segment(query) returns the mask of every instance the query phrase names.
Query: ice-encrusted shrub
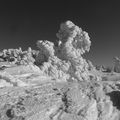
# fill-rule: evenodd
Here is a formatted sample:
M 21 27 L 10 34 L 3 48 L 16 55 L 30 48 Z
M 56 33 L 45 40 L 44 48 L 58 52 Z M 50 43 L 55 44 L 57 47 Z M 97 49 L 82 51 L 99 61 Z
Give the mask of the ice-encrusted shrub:
M 70 21 L 66 21 L 66 22 L 61 24 L 59 32 L 57 33 L 58 41 L 58 46 L 54 46 L 54 43 L 46 40 L 45 41 L 39 40 L 37 43 L 37 47 L 39 48 L 39 52 L 37 58 L 36 57 L 36 62 L 43 71 L 48 75 L 53 77 L 57 79 L 60 79 L 66 76 L 71 76 L 66 78 L 69 79 L 70 77 L 74 78 L 78 80 L 83 80 L 89 79 L 88 75 L 88 69 L 90 68 L 90 64 L 86 63 L 88 62 L 81 56 L 87 51 L 88 52 L 90 48 L 91 44 L 91 42 L 87 32 L 84 31 L 80 28 Z
M 22 51 L 21 47 L 18 49 L 3 49 L 5 50 L 1 51 L 0 56 L 1 61 L 0 62 L 6 62 L 4 61 L 15 64 L 19 65 L 23 64 L 22 65 L 26 64 L 33 63 L 35 62 L 35 58 L 36 54 L 37 51 L 32 50 L 30 47 L 29 47 L 27 51 Z
M 120 59 L 118 57 L 114 57 L 114 72 L 120 73 Z
M 58 57 L 59 58 L 68 62 L 68 60 L 71 64 L 71 68 L 70 66 L 69 72 L 72 76 L 80 80 L 81 78 L 85 78 L 88 79 L 86 74 L 88 69 L 88 64 L 86 60 L 82 57 L 82 53 L 83 55 L 86 51 L 88 52 L 90 48 L 91 44 L 91 42 L 87 32 L 84 31 L 80 28 L 70 21 L 66 21 L 66 22 L 61 24 L 60 27 L 60 29 L 58 33 L 57 32 L 57 36 L 59 39 L 59 45 L 57 50 L 59 51 L 58 54 L 56 53 Z
M 47 62 L 49 58 L 49 57 L 54 56 L 54 44 L 51 42 L 46 40 L 44 41 L 41 40 L 37 41 L 37 46 L 39 50 L 38 56 L 36 58 L 36 63 L 39 65 L 43 64 L 43 62 Z

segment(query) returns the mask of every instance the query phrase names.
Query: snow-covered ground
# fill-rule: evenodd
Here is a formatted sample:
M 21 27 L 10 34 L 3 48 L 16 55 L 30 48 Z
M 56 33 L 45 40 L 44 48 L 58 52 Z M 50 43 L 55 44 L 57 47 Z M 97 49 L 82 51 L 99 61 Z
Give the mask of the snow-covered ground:
M 119 66 L 115 66 L 115 71 L 108 72 L 103 70 L 97 70 L 95 66 L 93 66 L 91 61 L 87 61 L 81 56 L 86 52 L 90 51 L 91 42 L 89 37 L 87 33 L 70 21 L 61 24 L 60 29 L 57 34 L 58 39 L 58 46 L 54 46 L 54 43 L 47 41 L 38 41 L 37 44 L 38 50 L 36 51 L 29 48 L 28 51 L 24 51 L 24 52 L 20 49 L 15 49 L 4 50 L 0 54 L 0 60 L 1 58 L 0 67 L 0 120 L 120 120 L 120 79 Z

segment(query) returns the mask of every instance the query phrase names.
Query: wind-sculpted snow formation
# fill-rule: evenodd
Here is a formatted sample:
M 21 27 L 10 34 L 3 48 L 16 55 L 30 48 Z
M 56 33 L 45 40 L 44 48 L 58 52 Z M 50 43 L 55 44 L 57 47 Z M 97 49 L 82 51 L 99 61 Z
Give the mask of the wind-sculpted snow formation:
M 70 21 L 66 21 L 60 25 L 60 29 L 56 35 L 57 35 L 58 40 L 56 44 L 52 42 L 45 40 L 37 40 L 37 50 L 32 50 L 29 46 L 28 50 L 24 51 L 23 52 L 21 48 L 17 49 L 8 49 L 3 50 L 0 54 L 0 120 L 119 120 L 120 118 L 120 91 L 119 93 L 120 85 L 120 73 L 119 75 L 117 64 L 112 72 L 108 72 L 104 70 L 99 70 L 95 68 L 92 62 L 83 58 L 83 54 L 90 51 L 91 42 L 88 33 L 84 31 L 72 22 Z

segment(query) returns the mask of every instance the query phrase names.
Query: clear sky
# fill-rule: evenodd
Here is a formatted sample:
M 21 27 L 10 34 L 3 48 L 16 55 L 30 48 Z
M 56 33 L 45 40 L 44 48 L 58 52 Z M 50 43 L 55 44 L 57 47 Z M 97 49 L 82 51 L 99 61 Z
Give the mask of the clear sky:
M 30 46 L 34 49 L 36 49 L 36 41 L 45 39 L 46 40 L 54 41 L 58 38 L 56 38 L 56 34 L 59 28 L 60 23 L 66 21 L 66 20 L 70 20 L 80 27 L 84 30 L 88 32 L 92 42 L 92 44 L 90 52 L 86 54 L 87 58 L 91 60 L 93 64 L 104 65 L 109 65 L 113 64 L 113 57 L 116 56 L 120 57 L 120 3 L 112 0 L 107 1 L 107 0 L 102 2 L 102 0 L 79 0 L 80 2 L 63 0 L 65 1 L 64 2 L 55 0 L 57 1 L 56 2 L 49 0 L 49 4 L 46 0 L 42 1 L 37 2 L 17 2 L 19 1 L 13 2 L 1 2 L 0 5 L 0 50 L 7 48 L 16 48 L 21 47 L 24 49 L 28 48 Z

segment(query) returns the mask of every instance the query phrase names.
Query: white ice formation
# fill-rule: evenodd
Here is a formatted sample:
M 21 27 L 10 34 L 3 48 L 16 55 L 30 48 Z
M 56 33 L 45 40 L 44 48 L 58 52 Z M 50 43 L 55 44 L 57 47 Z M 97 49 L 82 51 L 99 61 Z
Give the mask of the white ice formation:
M 70 21 L 66 21 L 60 25 L 60 29 L 56 35 L 58 39 L 57 44 L 46 40 L 37 40 L 37 50 L 33 50 L 29 47 L 27 51 L 22 51 L 22 48 L 16 49 L 4 49 L 0 54 L 0 120 L 120 120 L 120 82 L 120 60 L 116 59 L 114 70 L 114 72 L 109 72 L 102 70 L 97 70 L 94 66 L 91 61 L 84 59 L 83 54 L 90 51 L 91 42 L 88 33 L 84 31 L 72 22 Z
M 52 42 L 46 41 L 39 41 L 38 40 L 37 45 L 39 49 L 39 53 L 37 59 L 38 60 L 40 65 L 43 63 L 42 69 L 44 69 L 44 71 L 50 75 L 51 75 L 58 79 L 61 79 L 61 75 L 62 77 L 64 73 L 64 77 L 67 79 L 74 79 L 79 81 L 83 80 L 87 80 L 90 78 L 85 74 L 89 74 L 88 73 L 89 64 L 86 61 L 82 56 L 87 50 L 87 52 L 90 50 L 91 42 L 87 32 L 84 31 L 80 28 L 70 21 L 66 21 L 66 22 L 61 24 L 59 32 L 57 34 L 58 39 L 58 44 L 57 48 Z M 65 76 L 67 76 L 67 78 L 66 78 Z

